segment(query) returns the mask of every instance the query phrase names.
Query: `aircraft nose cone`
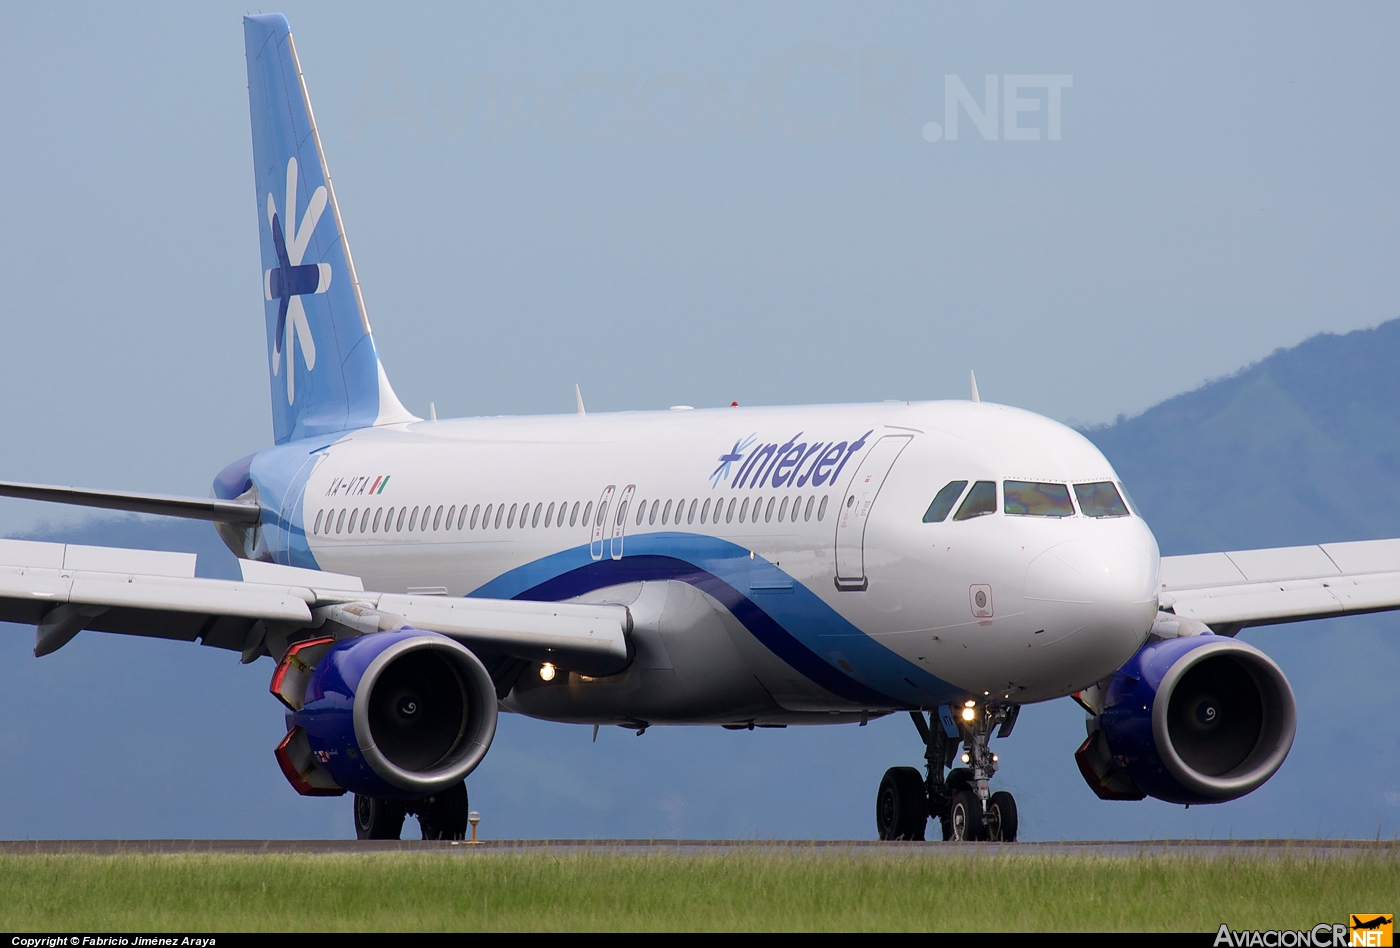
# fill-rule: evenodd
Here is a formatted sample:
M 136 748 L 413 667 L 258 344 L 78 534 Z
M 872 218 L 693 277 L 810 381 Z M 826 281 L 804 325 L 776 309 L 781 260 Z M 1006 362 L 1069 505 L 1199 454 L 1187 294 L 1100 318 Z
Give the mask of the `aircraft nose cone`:
M 1150 562 L 1146 553 L 1126 543 L 1094 539 L 1081 538 L 1066 541 L 1047 550 L 1032 560 L 1027 571 L 1025 592 L 1028 599 L 1099 604 L 1137 604 L 1156 599 L 1155 578 L 1151 575 Z

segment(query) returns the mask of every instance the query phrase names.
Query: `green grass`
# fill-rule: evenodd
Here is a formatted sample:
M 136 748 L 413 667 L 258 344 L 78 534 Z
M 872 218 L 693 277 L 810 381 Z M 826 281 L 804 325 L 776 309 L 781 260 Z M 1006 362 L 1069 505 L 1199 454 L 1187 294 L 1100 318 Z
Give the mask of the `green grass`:
M 1392 858 L 1243 858 L 1040 856 L 959 858 L 826 852 L 807 857 L 744 852 L 700 856 L 526 853 L 312 855 L 0 856 L 0 929 L 12 931 L 439 930 L 1071 930 L 1215 931 L 1222 921 L 1234 928 L 1309 928 L 1320 921 L 1343 922 L 1351 911 L 1394 911 L 1400 901 L 1400 862 Z

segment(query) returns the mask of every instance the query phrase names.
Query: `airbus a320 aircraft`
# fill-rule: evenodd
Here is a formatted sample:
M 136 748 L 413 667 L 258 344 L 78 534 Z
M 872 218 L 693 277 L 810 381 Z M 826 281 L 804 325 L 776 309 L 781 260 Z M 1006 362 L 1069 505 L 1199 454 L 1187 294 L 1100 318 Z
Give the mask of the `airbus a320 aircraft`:
M 990 739 L 1010 733 L 1022 704 L 1073 696 L 1090 715 L 1076 761 L 1099 797 L 1216 804 L 1254 791 L 1279 769 L 1295 737 L 1295 704 L 1289 683 L 1268 656 L 1232 637 L 1245 626 L 1400 608 L 1400 539 L 1164 558 L 1109 462 L 1075 430 L 1010 407 L 972 401 L 621 413 L 554 416 L 422 421 L 401 406 L 379 359 L 288 24 L 280 14 L 244 19 L 275 444 L 219 472 L 209 500 L 6 484 L 0 494 L 211 521 L 241 562 L 242 582 L 195 578 L 193 555 L 0 540 L 0 619 L 37 625 L 35 655 L 51 654 L 84 629 L 183 640 L 272 660 L 271 690 L 289 712 L 276 759 L 295 791 L 309 796 L 355 793 L 355 831 L 361 838 L 398 838 L 410 813 L 428 838 L 462 838 L 468 818 L 465 779 L 489 751 L 500 710 L 556 721 L 643 729 L 662 724 L 745 728 L 858 722 L 893 713 L 908 713 L 925 747 L 926 768 L 892 767 L 878 788 L 876 815 L 880 839 L 922 839 L 932 817 L 947 840 L 1016 839 L 1016 801 L 991 785 L 999 764 Z

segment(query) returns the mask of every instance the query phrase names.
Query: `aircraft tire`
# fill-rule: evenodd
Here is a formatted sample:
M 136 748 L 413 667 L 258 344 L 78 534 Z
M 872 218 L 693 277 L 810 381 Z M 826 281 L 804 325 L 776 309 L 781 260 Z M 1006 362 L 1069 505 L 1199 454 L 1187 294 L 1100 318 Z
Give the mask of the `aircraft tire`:
M 960 767 L 950 770 L 944 781 L 943 804 L 939 813 L 933 813 L 932 799 L 930 805 L 931 817 L 936 815 L 940 821 L 941 837 L 943 841 L 951 841 L 953 832 L 951 814 L 951 798 L 958 792 L 971 788 L 973 777 L 970 768 Z
M 1016 842 L 1018 829 L 1018 817 L 1016 804 L 1013 795 L 1005 791 L 999 791 L 992 794 L 988 803 L 987 826 L 989 840 L 1003 842 Z
M 945 784 L 951 794 L 972 788 L 973 775 L 970 768 L 960 767 L 950 770 L 945 780 Z
M 469 802 L 465 782 L 461 781 L 449 788 L 419 802 L 418 813 L 423 840 L 465 840 L 468 826 Z
M 928 817 L 927 796 L 923 778 L 917 769 L 910 767 L 897 767 L 888 769 L 882 779 L 877 797 L 877 829 L 879 840 L 906 840 L 921 841 L 925 839 L 925 830 Z
M 354 815 L 357 840 L 396 840 L 400 839 L 406 812 L 405 806 L 401 801 L 370 797 L 356 794 L 354 798 Z
M 970 790 L 963 790 L 955 794 L 950 812 L 951 836 L 952 841 L 977 841 L 983 839 L 985 832 L 984 815 L 981 802 L 976 794 Z

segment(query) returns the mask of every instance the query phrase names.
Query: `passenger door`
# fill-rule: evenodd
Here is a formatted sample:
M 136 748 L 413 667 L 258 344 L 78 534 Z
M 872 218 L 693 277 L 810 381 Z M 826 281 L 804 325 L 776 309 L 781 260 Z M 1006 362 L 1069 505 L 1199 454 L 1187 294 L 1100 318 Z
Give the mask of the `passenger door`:
M 864 535 L 872 507 L 887 476 L 898 456 L 913 438 L 909 434 L 882 437 L 869 451 L 854 474 L 841 500 L 836 529 L 836 586 L 844 590 L 864 590 L 868 585 L 864 563 Z

